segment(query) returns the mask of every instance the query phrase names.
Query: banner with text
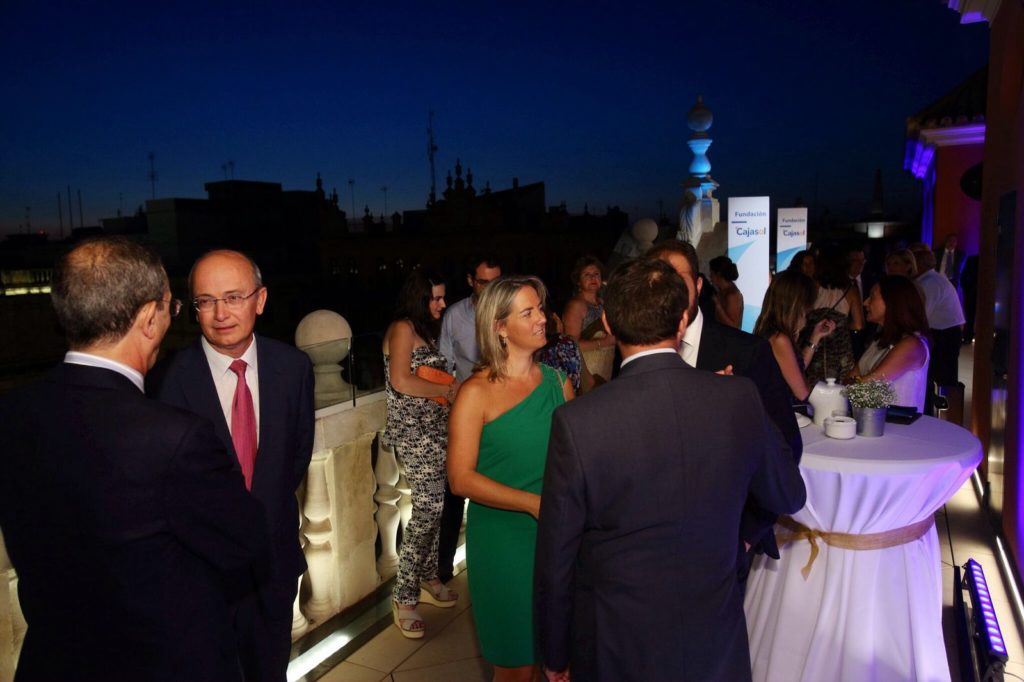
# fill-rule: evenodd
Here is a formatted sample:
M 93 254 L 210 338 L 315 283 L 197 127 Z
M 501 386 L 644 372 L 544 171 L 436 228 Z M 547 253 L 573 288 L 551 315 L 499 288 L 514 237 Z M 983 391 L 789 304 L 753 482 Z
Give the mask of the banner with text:
M 752 331 L 760 310 L 769 282 L 769 197 L 729 197 L 728 202 L 728 256 L 736 264 L 739 274 L 736 284 L 743 296 L 744 306 L 741 328 L 745 331 Z
M 808 208 L 780 208 L 777 212 L 777 229 L 776 272 L 784 271 L 790 264 L 795 254 L 807 248 L 807 224 Z

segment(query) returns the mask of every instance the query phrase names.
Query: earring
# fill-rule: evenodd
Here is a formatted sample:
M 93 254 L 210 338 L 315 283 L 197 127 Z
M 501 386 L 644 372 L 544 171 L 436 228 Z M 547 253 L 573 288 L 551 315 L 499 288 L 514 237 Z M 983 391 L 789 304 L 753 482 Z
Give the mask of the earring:
M 507 337 L 503 335 L 499 335 L 499 343 L 502 349 L 505 349 L 507 346 Z

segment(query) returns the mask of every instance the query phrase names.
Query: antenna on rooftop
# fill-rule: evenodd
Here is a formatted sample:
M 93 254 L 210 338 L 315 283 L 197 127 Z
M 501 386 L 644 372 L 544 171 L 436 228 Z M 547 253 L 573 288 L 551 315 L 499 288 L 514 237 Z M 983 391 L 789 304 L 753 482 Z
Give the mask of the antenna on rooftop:
M 155 186 L 158 175 L 155 170 L 155 153 L 150 150 L 148 157 L 150 168 L 148 176 L 151 184 L 151 198 L 155 200 L 156 196 Z
M 436 201 L 436 182 L 435 159 L 434 155 L 438 148 L 434 141 L 433 128 L 432 124 L 434 113 L 431 108 L 428 117 L 428 144 L 427 148 L 431 179 L 430 190 L 428 201 L 428 207 L 433 206 Z

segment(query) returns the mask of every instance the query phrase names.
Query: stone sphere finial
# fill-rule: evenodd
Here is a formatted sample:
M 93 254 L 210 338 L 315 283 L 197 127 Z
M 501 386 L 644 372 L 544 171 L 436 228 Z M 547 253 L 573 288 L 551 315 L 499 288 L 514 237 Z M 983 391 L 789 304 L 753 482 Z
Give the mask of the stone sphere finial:
M 307 354 L 313 363 L 315 405 L 317 409 L 352 398 L 352 388 L 342 377 L 342 369 L 339 364 L 348 356 L 352 337 L 352 330 L 349 324 L 341 315 L 329 310 L 318 310 L 308 314 L 300 321 L 295 333 L 296 346 Z
M 634 223 L 631 231 L 633 236 L 636 241 L 641 252 L 642 253 L 651 247 L 659 232 L 658 224 L 652 218 L 642 218 Z
M 705 132 L 712 126 L 713 120 L 713 115 L 711 110 L 704 105 L 701 95 L 698 95 L 696 103 L 687 114 L 687 124 L 689 128 L 695 132 Z

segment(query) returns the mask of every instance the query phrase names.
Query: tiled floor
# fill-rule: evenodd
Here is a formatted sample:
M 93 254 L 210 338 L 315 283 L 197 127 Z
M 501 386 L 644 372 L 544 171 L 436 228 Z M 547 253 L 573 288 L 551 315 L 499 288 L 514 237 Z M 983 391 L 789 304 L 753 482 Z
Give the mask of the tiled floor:
M 474 630 L 466 577 L 465 571 L 452 580 L 452 586 L 464 596 L 453 609 L 440 609 L 425 605 L 419 608 L 427 623 L 427 634 L 422 640 L 408 640 L 401 636 L 395 627 L 389 626 L 319 679 L 326 682 L 485 682 L 491 679 L 492 669 L 481 657 Z M 1015 676 L 1024 680 L 1024 645 L 996 559 L 995 538 L 969 480 L 937 515 L 937 526 L 942 553 L 944 610 L 943 623 L 953 682 L 960 680 L 956 659 L 955 612 L 952 605 L 954 565 L 962 565 L 973 557 L 984 569 L 1009 652 L 1010 661 L 1006 667 L 1007 677 Z M 961 376 L 971 377 L 973 347 L 967 346 L 961 358 Z M 965 400 L 965 413 L 969 415 L 970 389 Z
M 448 584 L 462 595 L 458 605 L 448 610 L 421 604 L 418 608 L 426 622 L 427 632 L 422 640 L 410 640 L 402 636 L 394 626 L 388 627 L 321 678 L 320 682 L 485 682 L 491 679 L 492 669 L 480 656 L 470 605 L 466 575 L 463 571 Z
M 424 605 L 419 608 L 427 623 L 427 635 L 421 640 L 408 640 L 401 636 L 394 626 L 388 627 L 321 678 L 323 682 L 485 682 L 491 679 L 491 668 L 481 657 L 475 636 L 465 571 L 452 581 L 452 586 L 464 595 L 458 606 L 451 609 L 440 609 Z M 969 480 L 936 517 L 942 553 L 944 610 L 943 618 L 953 682 L 960 680 L 956 662 L 955 613 L 953 606 L 953 565 L 962 565 L 973 557 L 984 569 L 1010 656 L 1005 672 L 1024 678 L 1024 646 L 997 563 L 994 537 L 983 515 Z

